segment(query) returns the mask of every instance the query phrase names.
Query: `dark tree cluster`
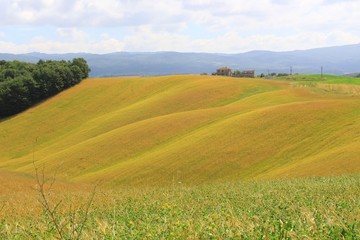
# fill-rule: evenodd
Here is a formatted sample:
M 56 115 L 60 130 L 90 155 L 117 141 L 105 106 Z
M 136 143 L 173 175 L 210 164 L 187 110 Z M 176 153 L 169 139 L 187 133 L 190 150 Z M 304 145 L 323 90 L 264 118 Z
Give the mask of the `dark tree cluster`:
M 20 112 L 28 108 L 34 104 L 58 93 L 78 83 L 83 79 L 88 77 L 90 70 L 86 61 L 82 58 L 77 58 L 70 61 L 45 61 L 41 60 L 36 64 L 14 61 L 0 61 L 0 117 L 6 117 Z

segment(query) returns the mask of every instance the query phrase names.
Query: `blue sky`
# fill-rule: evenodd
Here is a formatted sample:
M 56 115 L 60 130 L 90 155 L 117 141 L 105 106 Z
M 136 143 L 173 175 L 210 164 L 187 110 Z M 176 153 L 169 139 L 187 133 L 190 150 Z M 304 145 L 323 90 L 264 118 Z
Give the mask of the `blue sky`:
M 255 50 L 264 50 L 283 51 L 360 43 L 360 0 L 256 0 L 159 0 L 155 1 L 143 0 L 0 0 L 0 53 L 21 53 L 34 52 L 57 53 L 80 52 L 103 53 L 122 51 L 167 51 L 237 53 Z

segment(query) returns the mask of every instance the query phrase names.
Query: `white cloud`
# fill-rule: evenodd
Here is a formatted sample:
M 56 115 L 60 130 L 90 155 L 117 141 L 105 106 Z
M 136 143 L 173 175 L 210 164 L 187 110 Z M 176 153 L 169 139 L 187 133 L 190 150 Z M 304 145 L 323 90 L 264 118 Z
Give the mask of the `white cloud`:
M 88 50 L 83 52 L 105 53 L 115 52 L 124 51 L 124 44 L 120 41 L 106 34 L 103 34 L 102 37 L 101 41 L 88 44 L 88 47 L 87 45 Z
M 283 50 L 300 49 L 354 43 L 359 43 L 360 32 L 359 23 L 360 1 L 354 0 L 296 0 L 292 1 L 278 0 L 260 0 L 256 1 L 234 0 L 159 0 L 155 2 L 146 0 L 29 0 L 0 0 L 0 26 L 25 27 L 38 28 L 39 26 L 51 28 L 55 33 L 57 39 L 51 39 L 50 34 L 42 34 L 48 38 L 25 43 L 0 43 L 0 52 L 10 48 L 1 47 L 15 45 L 14 50 L 69 52 L 73 51 L 108 52 L 124 50 L 129 51 L 150 51 L 169 50 L 182 51 L 241 52 L 254 49 Z M 121 34 L 114 36 L 109 34 L 95 40 L 92 32 L 107 32 L 105 28 L 111 28 L 113 32 L 126 32 L 125 37 Z M 7 38 L 12 35 L 5 31 Z M 200 29 L 201 34 L 195 34 Z M 32 35 L 27 39 L 33 39 Z
M 57 36 L 68 40 L 77 41 L 83 41 L 87 39 L 88 38 L 87 34 L 83 31 L 81 31 L 76 28 L 59 28 L 55 31 L 57 32 Z
M 59 27 L 104 26 L 128 26 L 174 24 L 181 24 L 185 22 L 195 22 L 206 25 L 210 28 L 235 26 L 239 29 L 246 29 L 247 26 L 260 28 L 309 27 L 330 22 L 339 25 L 344 22 L 351 23 L 353 27 L 357 26 L 360 1 L 318 0 L 297 0 L 293 1 L 273 0 L 243 1 L 233 0 L 159 0 L 155 2 L 144 0 L 129 1 L 125 0 L 57 0 L 0 0 L 2 7 L 0 18 L 2 24 L 47 25 Z
M 77 52 L 106 53 L 122 51 L 171 51 L 194 52 L 210 52 L 237 53 L 255 50 L 267 50 L 282 51 L 298 49 L 306 49 L 320 47 L 360 43 L 360 38 L 358 35 L 342 31 L 334 31 L 326 33 L 310 32 L 304 32 L 292 35 L 284 36 L 279 36 L 272 34 L 263 35 L 259 34 L 244 37 L 240 34 L 235 32 L 228 32 L 215 38 L 193 39 L 187 36 L 172 32 L 160 32 L 154 31 L 149 27 L 138 27 L 137 32 L 128 36 L 121 40 L 116 39 L 105 33 L 101 35 L 100 40 L 96 41 L 88 37 L 75 39 L 77 35 L 77 31 L 72 36 L 73 31 L 62 33 L 65 37 L 65 41 L 52 41 L 40 36 L 32 38 L 30 42 L 26 44 L 16 44 L 9 42 L 0 42 L 0 52 L 20 53 L 37 51 L 41 52 L 60 53 Z
M 74 53 L 78 52 L 101 53 L 107 53 L 120 51 L 124 50 L 123 44 L 119 41 L 115 39 L 108 36 L 104 36 L 98 41 L 81 41 L 77 42 L 71 41 L 52 41 L 48 40 L 43 37 L 36 37 L 32 39 L 29 43 L 23 44 L 17 44 L 10 42 L 0 41 L 0 52 L 7 53 L 23 53 L 34 52 L 57 53 L 68 53 L 72 52 Z
M 138 27 L 136 33 L 132 35 L 128 36 L 124 38 L 124 46 L 127 51 L 149 51 L 150 48 L 152 52 L 153 51 L 188 51 L 189 48 L 191 48 L 191 41 L 189 37 L 177 33 L 171 32 L 163 32 L 155 31 L 147 27 Z
M 1 32 L 0 33 L 0 38 L 3 38 L 7 35 L 5 33 Z
M 27 0 L 0 0 L 0 4 L 5 7 L 0 12 L 0 23 L 5 24 L 45 25 L 52 25 L 58 27 L 72 27 L 91 26 L 95 27 L 104 26 L 120 26 L 118 25 L 128 26 L 148 24 L 158 24 L 164 22 L 177 22 L 177 17 L 182 14 L 180 1 L 174 0 L 160 0 L 155 3 L 150 1 L 142 0 L 131 1 L 123 0 L 66 0 L 52 1 L 50 5 L 47 1 Z
M 190 37 L 175 33 L 159 32 L 153 31 L 149 28 L 141 27 L 135 34 L 124 38 L 124 48 L 129 51 L 174 51 L 197 52 L 210 52 L 237 53 L 255 50 L 268 50 L 281 51 L 306 49 L 320 47 L 360 43 L 360 36 L 358 35 L 343 31 L 331 31 L 326 33 L 312 32 L 302 32 L 284 36 L 279 36 L 275 34 L 256 34 L 248 36 L 244 36 L 240 33 L 230 31 L 214 38 L 192 39 Z

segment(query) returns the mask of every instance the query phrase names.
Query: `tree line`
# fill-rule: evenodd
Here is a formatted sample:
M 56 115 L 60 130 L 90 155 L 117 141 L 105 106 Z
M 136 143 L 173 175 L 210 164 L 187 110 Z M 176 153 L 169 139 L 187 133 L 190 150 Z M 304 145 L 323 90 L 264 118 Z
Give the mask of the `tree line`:
M 76 58 L 71 61 L 54 61 L 50 60 L 46 61 L 41 60 L 36 64 L 17 61 L 0 61 L 0 117 L 6 117 L 20 112 L 28 108 L 38 102 L 54 95 L 68 88 L 77 84 L 89 76 L 90 69 L 86 61 L 82 58 Z

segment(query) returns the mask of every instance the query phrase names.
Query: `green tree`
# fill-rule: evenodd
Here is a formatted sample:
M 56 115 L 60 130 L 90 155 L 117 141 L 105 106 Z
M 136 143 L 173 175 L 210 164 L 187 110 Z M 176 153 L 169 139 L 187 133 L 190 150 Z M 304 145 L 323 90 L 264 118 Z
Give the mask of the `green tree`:
M 73 58 L 72 65 L 74 66 L 78 66 L 81 71 L 81 79 L 84 79 L 89 77 L 90 69 L 85 59 L 81 58 L 75 58 L 74 60 Z
M 31 98 L 29 93 L 29 89 L 25 86 L 24 81 L 25 80 L 20 77 L 6 83 L 2 83 L 0 86 L 0 112 L 1 116 L 6 116 L 14 114 L 19 112 L 25 109 L 31 105 Z
M 27 108 L 38 101 L 54 95 L 69 87 L 73 86 L 78 83 L 83 79 L 88 77 L 90 70 L 85 60 L 81 58 L 77 58 L 71 61 L 46 61 L 40 60 L 37 64 L 25 63 L 17 61 L 8 62 L 4 61 L 0 61 L 0 117 L 8 116 L 19 112 Z

